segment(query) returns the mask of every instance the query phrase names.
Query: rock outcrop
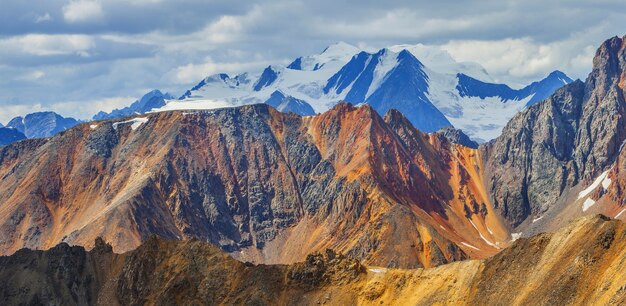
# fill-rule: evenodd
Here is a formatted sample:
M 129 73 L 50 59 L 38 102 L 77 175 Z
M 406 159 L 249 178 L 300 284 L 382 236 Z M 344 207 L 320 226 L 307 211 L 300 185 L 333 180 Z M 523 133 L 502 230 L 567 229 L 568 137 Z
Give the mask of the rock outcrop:
M 460 130 L 452 127 L 448 127 L 435 132 L 441 135 L 453 143 L 462 145 L 467 147 L 476 149 L 479 145 L 478 143 L 472 140 L 465 134 Z
M 545 101 L 534 105 L 516 115 L 505 127 L 501 136 L 481 148 L 485 161 L 485 173 L 487 188 L 490 192 L 492 201 L 510 225 L 517 226 L 530 217 L 543 214 L 568 193 L 572 187 L 580 183 L 588 183 L 614 163 L 626 137 L 626 101 L 623 96 L 626 85 L 626 55 L 624 38 L 615 37 L 604 42 L 595 55 L 592 71 L 585 82 L 576 81 L 563 87 Z

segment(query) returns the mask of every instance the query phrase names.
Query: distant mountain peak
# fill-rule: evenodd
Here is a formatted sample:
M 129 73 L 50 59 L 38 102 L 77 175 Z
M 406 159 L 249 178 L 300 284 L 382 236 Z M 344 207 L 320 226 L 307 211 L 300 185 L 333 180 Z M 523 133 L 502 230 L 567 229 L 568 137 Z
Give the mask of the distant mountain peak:
M 343 53 L 350 52 L 355 53 L 361 50 L 357 47 L 353 45 L 347 43 L 343 41 L 338 41 L 326 47 L 322 52 L 322 54 L 337 53 Z
M 478 97 L 482 99 L 489 97 L 500 97 L 504 102 L 509 101 L 521 101 L 527 99 L 526 106 L 532 105 L 549 97 L 557 89 L 574 81 L 561 71 L 555 70 L 543 79 L 532 83 L 524 88 L 518 89 L 513 89 L 505 84 L 489 83 L 478 80 L 462 73 L 457 75 L 458 81 L 457 90 L 462 97 Z
M 562 86 L 546 99 L 518 113 L 508 122 L 501 135 L 486 146 L 488 152 L 498 152 L 486 158 L 486 167 L 494 170 L 487 179 L 490 183 L 494 203 L 500 203 L 505 217 L 514 226 L 536 223 L 538 216 L 571 216 L 584 213 L 589 209 L 615 217 L 623 208 L 623 193 L 610 188 L 623 190 L 623 178 L 619 178 L 619 173 L 623 171 L 623 145 L 626 141 L 626 116 L 624 88 L 620 86 L 626 73 L 626 50 L 622 39 L 615 37 L 606 41 L 599 47 L 593 60 L 593 67 L 585 82 L 577 80 L 562 87 L 563 74 L 555 71 L 543 80 L 529 85 L 537 87 L 555 84 Z M 594 181 L 603 183 L 603 191 L 586 195 L 574 186 L 592 187 Z M 573 201 L 567 203 L 568 208 L 557 205 L 561 199 L 571 199 L 574 194 Z M 524 188 L 511 188 L 511 186 L 524 186 Z M 602 201 L 602 206 L 593 204 Z M 601 179 L 610 174 L 611 178 Z
M 76 125 L 81 122 L 73 118 L 65 118 L 52 111 L 44 111 L 42 112 L 37 112 L 13 118 L 7 125 L 7 127 L 13 128 L 22 133 L 28 138 L 40 138 L 49 137 L 59 132 L 63 131 Z
M 565 73 L 559 70 L 553 70 L 548 76 L 548 77 L 557 78 L 565 78 L 565 77 L 569 78 Z
M 311 106 L 305 101 L 295 98 L 291 96 L 287 95 L 280 90 L 275 90 L 271 95 L 269 99 L 265 101 L 265 103 L 275 108 L 279 111 L 284 112 L 290 112 L 295 113 L 302 116 L 308 116 L 315 115 L 315 112 Z
M 108 113 L 102 111 L 93 116 L 93 120 L 100 120 L 130 116 L 136 114 L 142 114 L 159 108 L 165 106 L 167 100 L 176 98 L 168 93 L 162 93 L 159 89 L 155 89 L 145 94 L 139 99 L 134 102 L 129 106 L 121 109 L 115 109 Z

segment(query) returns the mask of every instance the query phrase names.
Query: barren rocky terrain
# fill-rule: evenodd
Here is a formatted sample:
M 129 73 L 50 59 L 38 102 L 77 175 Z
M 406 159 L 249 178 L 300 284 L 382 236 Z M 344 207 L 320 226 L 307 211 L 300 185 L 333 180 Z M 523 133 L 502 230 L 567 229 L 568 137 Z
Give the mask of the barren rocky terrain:
M 135 250 L 122 254 L 113 253 L 110 246 L 99 240 L 91 251 L 62 244 L 47 251 L 22 250 L 12 256 L 0 257 L 0 278 L 6 281 L 0 289 L 0 300 L 3 305 L 37 304 L 43 301 L 63 305 L 217 305 L 243 304 L 248 305 L 348 305 L 396 305 L 400 304 L 423 305 L 556 305 L 616 305 L 626 302 L 626 225 L 620 221 L 594 215 L 577 220 L 555 233 L 519 239 L 511 246 L 490 259 L 461 261 L 434 268 L 408 270 L 366 266 L 351 257 L 329 250 L 307 256 L 306 261 L 288 265 L 256 265 L 235 260 L 213 245 L 196 240 L 170 241 L 152 237 Z

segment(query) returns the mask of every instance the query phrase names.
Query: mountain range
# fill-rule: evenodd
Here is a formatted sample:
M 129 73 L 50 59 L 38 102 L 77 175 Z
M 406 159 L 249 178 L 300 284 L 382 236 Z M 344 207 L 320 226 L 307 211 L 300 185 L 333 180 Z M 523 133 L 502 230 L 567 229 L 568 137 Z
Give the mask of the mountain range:
M 98 235 L 111 242 L 116 252 L 134 249 L 146 238 L 154 234 L 173 239 L 197 237 L 210 241 L 239 258 L 256 262 L 287 263 L 302 259 L 308 253 L 331 247 L 378 265 L 413 267 L 431 266 L 465 258 L 492 255 L 509 242 L 509 234 L 486 198 L 479 169 L 481 161 L 477 150 L 453 144 L 444 137 L 418 132 L 400 112 L 391 111 L 383 118 L 369 105 L 357 107 L 341 102 L 325 114 L 308 117 L 279 112 L 265 104 L 208 111 L 160 112 L 129 119 L 101 121 L 80 125 L 52 138 L 23 141 L 0 149 L 0 156 L 7 156 L 0 162 L 0 200 L 6 213 L 0 216 L 1 232 L 0 251 L 9 253 L 24 247 L 48 248 L 62 241 L 89 246 Z M 51 174 L 35 181 L 28 179 L 35 172 Z M 391 250 L 406 249 L 402 256 Z M 416 229 L 406 233 L 407 227 Z
M 205 78 L 178 99 L 169 101 L 160 110 L 189 109 L 207 109 L 258 103 L 269 103 L 276 106 L 276 94 L 298 102 L 299 106 L 288 110 L 306 116 L 326 111 L 340 101 L 356 104 L 367 103 L 382 115 L 391 109 L 400 110 L 419 131 L 432 133 L 449 126 L 459 129 L 476 141 L 485 142 L 498 136 L 506 122 L 519 111 L 549 97 L 555 90 L 573 81 L 560 71 L 554 71 L 543 79 L 520 89 L 513 89 L 507 85 L 494 83 L 483 67 L 475 63 L 456 62 L 446 51 L 422 45 L 400 45 L 382 49 L 372 54 L 345 43 L 338 43 L 328 47 L 319 55 L 300 57 L 287 66 L 271 65 L 258 74 L 252 73 L 243 73 L 232 77 L 222 73 Z
M 25 139 L 26 137 L 24 134 L 17 130 L 12 128 L 0 127 L 0 146 L 2 146 L 10 144 L 17 141 Z
M 601 44 L 594 57 L 592 70 L 585 81 L 572 81 L 559 72 L 519 90 L 485 81 L 488 75 L 474 64 L 446 61 L 415 46 L 399 46 L 368 54 L 345 44 L 331 46 L 319 55 L 298 58 L 285 68 L 270 66 L 257 77 L 218 75 L 207 78 L 176 101 L 155 90 L 125 109 L 99 114 L 104 119 L 76 125 L 48 138 L 29 138 L 0 147 L 0 255 L 0 278 L 10 285 L 0 287 L 0 297 L 17 304 L 53 299 L 60 304 L 168 304 L 218 301 L 226 303 L 333 304 L 485 304 L 496 300 L 508 304 L 617 304 L 624 302 L 624 224 L 611 218 L 625 220 L 626 156 L 622 146 L 626 143 L 626 38 L 612 37 Z M 450 94 L 466 120 L 474 107 L 498 104 L 512 115 L 495 138 L 480 145 L 462 132 L 439 99 L 443 93 Z M 417 60 L 419 51 L 430 55 L 430 63 Z M 320 93 L 318 100 L 307 100 L 303 93 Z
M 31 113 L 23 117 L 19 116 L 12 119 L 7 123 L 6 127 L 14 129 L 28 138 L 38 138 L 49 137 L 76 125 L 81 122 L 73 118 L 66 118 L 54 112 L 38 112 L 34 113 Z
M 399 45 L 382 49 L 375 53 L 368 53 L 348 44 L 340 42 L 326 48 L 321 54 L 299 57 L 287 66 L 274 65 L 266 67 L 260 74 L 243 73 L 233 77 L 223 73 L 209 76 L 184 93 L 179 99 L 155 89 L 126 107 L 108 112 L 101 111 L 94 115 L 92 120 L 112 119 L 158 111 L 194 109 L 209 109 L 259 103 L 266 103 L 281 111 L 307 116 L 326 111 L 339 102 L 364 103 L 371 105 L 381 115 L 392 109 L 400 110 L 419 131 L 434 133 L 444 128 L 453 127 L 460 133 L 468 135 L 471 141 L 484 142 L 499 136 L 505 123 L 519 111 L 550 96 L 554 91 L 572 80 L 560 71 L 554 71 L 545 78 L 520 89 L 514 89 L 504 84 L 496 84 L 482 67 L 476 63 L 455 61 L 448 53 L 440 49 L 419 45 Z M 12 119 L 7 125 L 18 130 L 28 138 L 49 137 L 79 123 L 76 119 L 63 117 L 53 112 L 39 112 Z
M 594 69 L 585 83 L 576 81 L 560 89 L 548 99 L 530 106 L 512 119 L 498 138 L 475 149 L 451 142 L 445 133 L 427 134 L 420 131 L 400 111 L 389 110 L 383 118 L 371 103 L 356 107 L 344 102 L 315 117 L 279 112 L 267 104 L 210 110 L 157 112 L 139 116 L 81 124 L 51 138 L 23 141 L 0 149 L 0 201 L 5 202 L 0 220 L 3 239 L 0 248 L 5 255 L 24 247 L 49 248 L 62 241 L 88 246 L 98 235 L 110 241 L 116 251 L 132 250 L 153 233 L 171 239 L 198 237 L 210 241 L 243 260 L 268 263 L 288 263 L 303 259 L 307 254 L 330 247 L 371 264 L 394 267 L 428 267 L 466 258 L 481 258 L 495 254 L 520 235 L 531 235 L 593 211 L 618 217 L 622 203 L 607 200 L 612 184 L 602 184 L 608 193 L 592 193 L 578 201 L 610 202 L 583 210 L 569 204 L 573 195 L 607 169 L 616 169 L 603 177 L 616 182 L 618 155 L 626 133 L 621 132 L 618 118 L 622 118 L 621 56 L 620 37 L 603 43 L 594 60 Z M 46 177 L 32 180 L 33 173 L 50 173 Z

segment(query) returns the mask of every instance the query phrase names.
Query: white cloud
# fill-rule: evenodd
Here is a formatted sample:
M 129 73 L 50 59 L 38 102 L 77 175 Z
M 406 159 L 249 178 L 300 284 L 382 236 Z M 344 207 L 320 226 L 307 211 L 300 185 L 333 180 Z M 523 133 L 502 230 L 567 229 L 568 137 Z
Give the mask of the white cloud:
M 89 51 L 95 47 L 95 39 L 86 35 L 57 35 L 35 34 L 29 34 L 24 36 L 18 36 L 0 40 L 0 49 L 7 51 L 16 51 L 38 56 L 47 56 L 64 55 L 77 54 L 83 56 L 89 55 Z
M 475 61 L 483 65 L 496 80 L 519 86 L 542 77 L 554 69 L 562 70 L 573 78 L 584 78 L 590 70 L 592 57 L 598 45 L 611 35 L 621 35 L 626 26 L 626 3 L 618 0 L 604 0 L 599 3 L 580 0 L 572 0 L 566 5 L 537 0 L 485 1 L 472 5 L 460 5 L 451 1 L 419 1 L 367 2 L 367 6 L 357 1 L 260 1 L 194 0 L 176 1 L 150 0 L 71 0 L 43 1 L 35 13 L 20 0 L 1 0 L 8 17 L 0 20 L 0 103 L 43 103 L 48 109 L 58 101 L 79 101 L 65 104 L 69 115 L 75 113 L 72 108 L 88 105 L 94 109 L 79 112 L 91 115 L 99 106 L 84 102 L 109 96 L 133 96 L 120 103 L 129 103 L 141 95 L 139 88 L 157 88 L 179 94 L 208 75 L 218 73 L 260 72 L 265 65 L 283 63 L 298 56 L 317 53 L 331 42 L 343 40 L 373 50 L 396 44 L 424 44 L 444 47 L 457 59 Z M 138 43 L 147 46 L 142 50 L 132 45 Z M 115 105 L 115 97 L 103 105 Z
M 246 71 L 253 71 L 258 70 L 271 64 L 276 62 L 261 61 L 241 62 L 231 62 L 215 63 L 211 58 L 207 58 L 204 63 L 198 64 L 189 64 L 175 68 L 169 73 L 171 81 L 177 84 L 187 84 L 196 83 L 200 80 L 210 75 L 218 73 L 238 73 Z
M 238 18 L 233 16 L 222 16 L 219 20 L 211 24 L 207 27 L 202 32 L 209 41 L 215 43 L 226 43 L 234 41 L 238 38 L 239 33 L 242 29 L 242 25 Z
M 31 104 L 0 105 L 0 122 L 5 124 L 10 120 L 18 116 L 23 116 L 30 113 L 46 111 L 53 111 L 65 117 L 72 117 L 78 119 L 88 120 L 99 111 L 109 112 L 117 108 L 124 108 L 137 99 L 136 97 L 124 96 L 119 97 L 113 97 L 81 101 L 73 101 L 61 102 L 43 105 L 41 103 Z
M 104 13 L 100 2 L 95 0 L 72 0 L 63 7 L 63 12 L 64 20 L 68 23 L 77 23 L 98 22 L 102 20 L 104 16 Z
M 40 23 L 48 21 L 51 21 L 52 19 L 51 15 L 47 12 L 43 15 L 39 16 L 37 16 L 34 21 L 36 23 Z
M 162 0 L 127 0 L 128 3 L 135 5 L 143 5 L 154 4 L 158 4 L 162 2 Z
M 39 80 L 45 76 L 45 74 L 43 71 L 39 70 L 36 70 L 31 72 L 23 74 L 19 79 L 26 81 L 35 81 Z
M 448 33 L 477 27 L 487 21 L 482 16 L 469 18 L 438 18 L 434 17 L 428 18 L 417 12 L 404 9 L 395 9 L 381 14 L 371 19 L 365 19 L 357 21 L 339 19 L 335 21 L 317 23 L 311 26 L 322 35 L 329 32 L 346 37 L 364 39 L 416 39 L 439 33 Z
M 538 79 L 557 69 L 570 74 L 572 78 L 583 77 L 591 70 L 592 61 L 596 48 L 587 41 L 571 38 L 549 43 L 539 43 L 530 37 L 514 39 L 510 38 L 501 40 L 491 41 L 467 40 L 451 41 L 441 46 L 448 51 L 457 61 L 474 61 L 480 63 L 497 81 L 511 83 L 515 85 L 525 85 L 529 81 Z
M 34 104 L 24 104 L 4 105 L 0 105 L 0 121 L 5 125 L 10 120 L 18 116 L 23 116 L 26 114 L 34 112 L 43 111 L 44 107 L 39 103 Z

